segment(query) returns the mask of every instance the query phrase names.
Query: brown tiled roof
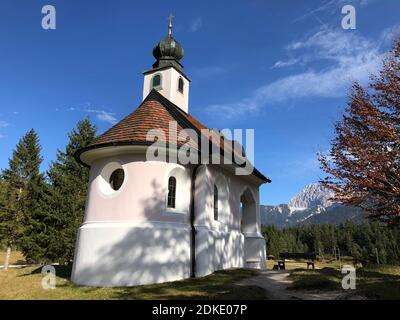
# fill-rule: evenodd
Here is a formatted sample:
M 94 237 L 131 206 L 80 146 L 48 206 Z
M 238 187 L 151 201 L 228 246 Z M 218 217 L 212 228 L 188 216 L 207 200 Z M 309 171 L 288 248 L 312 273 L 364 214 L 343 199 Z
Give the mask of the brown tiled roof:
M 154 89 L 137 109 L 115 125 L 104 133 L 94 139 L 88 148 L 103 145 L 116 144 L 124 142 L 127 143 L 131 142 L 136 143 L 146 143 L 150 142 L 146 138 L 147 133 L 152 129 L 160 129 L 164 132 L 165 138 L 164 142 L 168 143 L 169 139 L 176 141 L 176 137 L 169 137 L 169 122 L 177 122 L 177 131 L 178 135 L 184 129 L 190 128 L 200 132 L 201 129 L 206 129 L 208 128 L 192 116 L 186 113 L 165 98 Z M 179 141 L 177 145 L 182 145 L 186 141 Z M 196 145 L 192 147 L 199 148 Z
M 164 133 L 165 141 L 167 144 L 169 140 L 176 141 L 176 137 L 169 137 L 169 126 L 170 122 L 176 122 L 178 135 L 183 129 L 191 129 L 195 130 L 200 138 L 202 129 L 208 128 L 192 116 L 183 111 L 155 90 L 152 90 L 150 93 L 137 109 L 115 125 L 104 133 L 95 138 L 93 142 L 86 148 L 78 151 L 77 158 L 79 159 L 81 154 L 86 151 L 91 149 L 113 145 L 119 145 L 152 144 L 153 142 L 146 139 L 148 132 L 153 129 L 161 129 Z M 262 175 L 256 168 L 254 168 L 255 174 L 267 182 L 271 181 Z M 178 141 L 178 146 L 186 143 L 186 141 Z M 191 146 L 199 150 L 200 148 L 197 144 Z M 224 144 L 222 141 L 220 145 L 223 152 Z M 214 133 L 219 137 L 218 133 Z
M 160 129 L 164 132 L 166 140 L 165 142 L 169 142 L 169 122 L 174 121 L 174 119 L 168 111 L 159 101 L 153 100 L 145 100 L 137 109 L 107 131 L 94 139 L 90 146 L 94 146 L 122 142 L 146 142 L 146 134 L 152 129 Z M 178 123 L 177 128 L 178 133 L 183 129 Z

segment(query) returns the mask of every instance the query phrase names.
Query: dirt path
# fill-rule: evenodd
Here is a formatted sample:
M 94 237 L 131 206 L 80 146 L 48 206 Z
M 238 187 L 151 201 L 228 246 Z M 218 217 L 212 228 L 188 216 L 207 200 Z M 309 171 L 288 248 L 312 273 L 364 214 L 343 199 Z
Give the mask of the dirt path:
M 253 285 L 258 286 L 266 290 L 269 298 L 273 300 L 330 300 L 339 299 L 344 293 L 339 291 L 320 292 L 292 290 L 288 289 L 293 282 L 289 277 L 290 273 L 286 271 L 261 271 L 259 275 L 255 277 L 246 279 L 236 284 L 239 285 Z

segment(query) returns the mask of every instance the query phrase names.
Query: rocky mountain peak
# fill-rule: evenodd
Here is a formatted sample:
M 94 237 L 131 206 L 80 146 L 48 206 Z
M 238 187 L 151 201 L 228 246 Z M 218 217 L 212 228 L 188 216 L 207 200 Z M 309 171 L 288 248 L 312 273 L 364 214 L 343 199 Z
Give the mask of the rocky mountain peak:
M 288 206 L 291 213 L 293 213 L 297 211 L 301 211 L 309 209 L 325 209 L 333 204 L 329 199 L 333 196 L 333 192 L 325 188 L 322 184 L 318 183 L 314 183 L 309 185 L 308 185 L 300 192 L 289 201 Z

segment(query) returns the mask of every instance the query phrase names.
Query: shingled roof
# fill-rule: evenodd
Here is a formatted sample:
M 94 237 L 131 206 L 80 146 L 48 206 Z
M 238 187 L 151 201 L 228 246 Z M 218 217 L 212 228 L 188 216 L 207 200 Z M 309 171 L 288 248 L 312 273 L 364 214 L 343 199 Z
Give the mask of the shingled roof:
M 185 144 L 187 141 L 179 141 L 174 137 L 169 137 L 169 125 L 172 121 L 177 123 L 177 131 L 178 135 L 184 129 L 193 129 L 200 138 L 202 129 L 208 128 L 192 116 L 186 113 L 155 90 L 152 90 L 146 98 L 137 109 L 104 133 L 95 138 L 93 142 L 87 147 L 78 151 L 76 155 L 77 159 L 81 162 L 80 155 L 85 152 L 94 149 L 111 146 L 124 145 L 150 145 L 154 142 L 146 140 L 147 133 L 153 129 L 161 129 L 164 133 L 166 145 L 171 140 L 177 142 L 178 146 Z M 266 182 L 272 182 L 255 168 L 253 174 Z M 196 149 L 201 150 L 197 144 L 190 146 Z M 224 144 L 221 142 L 221 152 L 222 154 Z
M 146 137 L 149 130 L 154 129 L 161 129 L 165 134 L 168 143 L 169 126 L 169 122 L 175 121 L 173 117 L 165 106 L 164 106 L 156 99 L 152 99 L 155 97 L 154 90 L 153 94 L 149 95 L 137 109 L 111 128 L 107 131 L 94 139 L 94 140 L 89 147 L 92 147 L 107 144 L 117 144 L 123 142 L 147 142 Z M 183 128 L 178 123 L 177 128 L 179 133 Z

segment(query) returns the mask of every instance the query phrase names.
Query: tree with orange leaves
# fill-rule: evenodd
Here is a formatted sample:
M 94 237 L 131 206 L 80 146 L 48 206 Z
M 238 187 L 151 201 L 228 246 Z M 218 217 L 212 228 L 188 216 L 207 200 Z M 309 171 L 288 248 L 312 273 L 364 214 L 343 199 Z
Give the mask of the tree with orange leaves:
M 321 168 L 329 175 L 321 182 L 335 193 L 333 200 L 337 202 L 362 208 L 370 218 L 392 224 L 400 224 L 400 38 L 394 44 L 393 48 L 383 61 L 382 67 L 378 75 L 371 78 L 371 82 L 366 89 L 359 84 L 354 82 L 346 111 L 342 118 L 335 126 L 335 135 L 329 154 L 319 154 Z

